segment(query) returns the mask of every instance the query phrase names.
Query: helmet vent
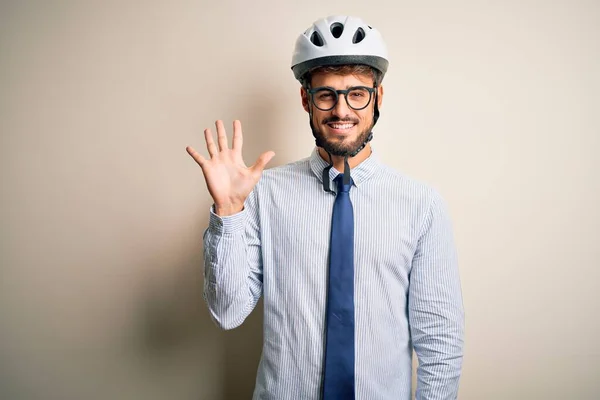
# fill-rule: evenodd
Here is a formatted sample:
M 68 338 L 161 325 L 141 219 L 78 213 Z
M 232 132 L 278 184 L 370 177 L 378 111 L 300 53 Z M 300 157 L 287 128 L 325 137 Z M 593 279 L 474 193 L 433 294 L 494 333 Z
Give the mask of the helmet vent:
M 332 34 L 335 38 L 339 38 L 342 34 L 344 29 L 344 25 L 338 22 L 331 24 L 330 29 L 330 30 Z
M 310 39 L 310 40 L 315 46 L 322 47 L 324 44 L 323 40 L 320 34 L 316 31 L 314 31 L 311 36 Z
M 362 28 L 358 28 L 354 35 L 353 40 L 352 38 L 352 43 L 356 44 L 361 42 L 364 38 L 365 37 L 365 33 L 363 29 Z

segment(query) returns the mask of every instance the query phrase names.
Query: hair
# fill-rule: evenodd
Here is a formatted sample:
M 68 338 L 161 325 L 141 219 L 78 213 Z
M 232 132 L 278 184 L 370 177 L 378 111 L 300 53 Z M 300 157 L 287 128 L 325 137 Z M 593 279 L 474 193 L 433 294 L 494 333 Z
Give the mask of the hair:
M 313 75 L 319 73 L 326 73 L 340 75 L 367 75 L 372 77 L 374 86 L 380 86 L 382 79 L 382 73 L 373 67 L 361 64 L 350 64 L 348 65 L 322 66 L 311 69 L 301 78 L 301 84 L 306 88 L 310 88 Z

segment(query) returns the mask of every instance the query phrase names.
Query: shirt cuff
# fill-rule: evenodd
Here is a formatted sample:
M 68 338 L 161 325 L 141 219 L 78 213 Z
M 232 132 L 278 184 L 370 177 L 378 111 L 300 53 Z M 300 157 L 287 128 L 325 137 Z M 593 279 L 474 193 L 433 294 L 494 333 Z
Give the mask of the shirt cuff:
M 228 216 L 220 216 L 216 214 L 213 205 L 210 209 L 209 229 L 216 233 L 221 235 L 226 234 L 232 234 L 243 231 L 245 223 L 246 217 L 246 213 L 245 209 L 235 214 Z

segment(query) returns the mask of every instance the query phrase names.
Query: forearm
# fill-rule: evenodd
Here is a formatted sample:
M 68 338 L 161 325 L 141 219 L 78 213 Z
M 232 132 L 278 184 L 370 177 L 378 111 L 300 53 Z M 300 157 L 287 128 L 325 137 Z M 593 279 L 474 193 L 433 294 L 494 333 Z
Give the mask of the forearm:
M 421 315 L 428 315 L 420 325 L 413 327 L 413 343 L 418 359 L 416 400 L 453 400 L 457 398 L 462 366 L 463 352 L 463 317 L 462 308 L 456 305 L 444 304 L 448 307 L 439 308 L 435 305 L 428 310 L 424 310 Z M 413 310 L 413 315 L 418 313 Z
M 219 217 L 211 211 L 209 226 L 204 235 L 204 297 L 209 309 L 212 318 L 218 326 L 224 329 L 231 329 L 239 326 L 252 311 L 261 295 L 262 289 L 262 281 L 260 267 L 260 246 L 257 235 L 248 234 L 248 224 L 252 225 L 248 220 L 248 216 L 246 211 L 226 217 Z

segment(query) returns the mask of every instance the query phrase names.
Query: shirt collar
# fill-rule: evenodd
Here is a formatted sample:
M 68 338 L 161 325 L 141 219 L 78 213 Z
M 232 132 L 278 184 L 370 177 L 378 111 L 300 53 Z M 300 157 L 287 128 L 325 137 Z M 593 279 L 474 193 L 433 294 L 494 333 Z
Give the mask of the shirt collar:
M 376 172 L 380 165 L 379 159 L 371 144 L 371 152 L 370 156 L 355 167 L 351 169 L 351 176 L 354 184 L 357 188 L 362 183 L 366 181 Z M 325 161 L 320 155 L 317 147 L 315 147 L 309 159 L 311 169 L 319 181 L 323 182 L 322 176 L 324 168 L 329 167 L 329 162 Z M 333 166 L 329 172 L 329 178 L 332 182 L 335 177 L 342 172 L 336 170 Z M 335 185 L 331 184 L 333 188 Z

